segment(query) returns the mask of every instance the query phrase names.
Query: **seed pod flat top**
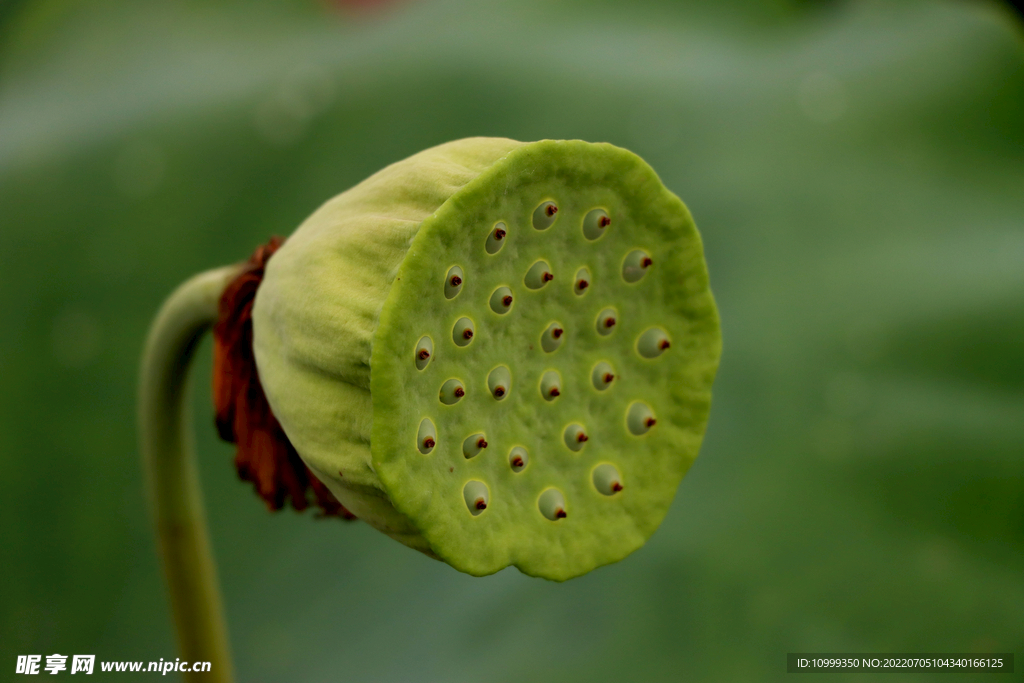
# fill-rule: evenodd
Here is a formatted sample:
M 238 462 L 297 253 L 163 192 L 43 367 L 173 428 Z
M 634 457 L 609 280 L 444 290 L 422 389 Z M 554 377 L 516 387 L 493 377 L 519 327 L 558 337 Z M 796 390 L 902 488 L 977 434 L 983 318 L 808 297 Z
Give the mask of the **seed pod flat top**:
M 272 408 L 301 457 L 350 511 L 391 536 L 471 574 L 485 575 L 512 564 L 529 574 L 561 581 L 622 558 L 642 545 L 661 522 L 703 439 L 720 349 L 719 318 L 710 292 L 700 237 L 685 206 L 638 156 L 615 146 L 574 141 L 523 142 L 478 138 L 447 143 L 393 165 L 320 207 L 270 260 L 253 309 L 254 347 L 261 380 Z

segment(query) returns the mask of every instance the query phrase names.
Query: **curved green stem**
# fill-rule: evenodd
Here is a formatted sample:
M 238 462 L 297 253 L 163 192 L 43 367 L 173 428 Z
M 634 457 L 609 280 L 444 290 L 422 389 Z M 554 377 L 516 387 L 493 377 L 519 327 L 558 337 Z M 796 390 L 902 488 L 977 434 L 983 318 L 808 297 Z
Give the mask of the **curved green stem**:
M 161 557 L 168 584 L 181 658 L 189 662 L 211 662 L 210 673 L 185 674 L 185 680 L 209 683 L 230 683 L 234 678 L 222 603 L 208 535 L 197 471 L 190 413 L 185 404 L 188 370 L 199 341 L 217 319 L 218 301 L 227 284 L 240 272 L 241 266 L 230 266 L 202 273 L 183 283 L 165 302 L 150 329 L 142 363 L 139 402 L 139 419 L 141 451 L 154 513 Z

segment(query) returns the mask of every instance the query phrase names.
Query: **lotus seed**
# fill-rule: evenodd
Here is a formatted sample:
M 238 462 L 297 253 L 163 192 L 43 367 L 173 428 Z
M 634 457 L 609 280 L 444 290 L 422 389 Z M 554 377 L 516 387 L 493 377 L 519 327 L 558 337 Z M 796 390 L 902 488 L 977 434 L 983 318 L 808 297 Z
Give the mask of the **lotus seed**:
M 601 237 L 604 233 L 607 226 L 611 224 L 611 219 L 605 211 L 601 209 L 594 209 L 588 213 L 584 219 L 583 226 L 583 231 L 585 238 L 592 241 Z
M 639 336 L 636 347 L 639 354 L 645 358 L 649 359 L 656 358 L 670 348 L 671 344 L 666 332 L 660 328 L 655 327 L 647 330 Z
M 421 453 L 426 454 L 430 453 L 436 444 L 437 435 L 435 426 L 429 418 L 425 418 L 421 421 L 418 433 L 418 447 Z
M 509 370 L 506 366 L 498 366 L 489 373 L 487 381 L 489 389 L 493 397 L 499 401 L 503 399 L 509 394 L 511 387 L 511 374 Z
M 591 281 L 591 276 L 589 270 L 586 268 L 580 268 L 577 272 L 574 279 L 574 291 L 576 294 L 581 296 L 586 293 Z
M 600 391 L 607 389 L 615 378 L 614 370 L 612 366 L 607 362 L 602 361 L 595 365 L 591 374 L 592 383 L 595 388 Z
M 454 299 L 461 291 L 464 278 L 463 270 L 458 266 L 453 266 L 448 272 L 446 276 L 444 293 L 447 299 Z
M 549 520 L 554 521 L 565 518 L 567 515 L 566 506 L 563 494 L 557 488 L 547 488 L 540 496 L 538 500 L 538 507 L 541 513 Z
M 553 370 L 549 370 L 543 374 L 540 387 L 542 396 L 548 401 L 552 401 L 561 395 L 561 379 L 559 373 Z
M 546 230 L 554 223 L 558 208 L 552 201 L 546 201 L 536 208 L 533 214 L 533 226 L 538 230 Z
M 638 401 L 630 405 L 627 412 L 627 423 L 629 431 L 635 435 L 639 436 L 645 434 L 656 424 L 656 420 L 652 410 L 645 404 Z
M 506 286 L 496 288 L 490 298 L 489 303 L 491 310 L 500 315 L 504 314 L 511 310 L 513 299 L 512 293 L 510 288 Z
M 541 335 L 541 345 L 543 350 L 547 353 L 551 353 L 558 349 L 561 345 L 563 340 L 564 330 L 560 323 L 555 322 L 549 325 Z
M 653 262 L 649 255 L 644 250 L 632 250 L 626 257 L 623 263 L 622 270 L 622 277 L 626 282 L 633 283 L 642 279 Z
M 463 454 L 466 459 L 470 459 L 476 456 L 484 449 L 488 447 L 488 443 L 483 433 L 477 433 L 466 438 L 463 443 Z
M 583 426 L 577 423 L 574 423 L 567 426 L 564 431 L 563 438 L 567 447 L 576 452 L 580 451 L 589 439 Z
M 432 340 L 427 336 L 422 336 L 417 343 L 415 354 L 415 363 L 418 370 L 423 370 L 429 363 L 432 356 L 433 350 Z
M 439 397 L 441 402 L 447 405 L 452 405 L 458 402 L 465 394 L 465 389 L 463 383 L 457 379 L 449 379 L 441 386 Z
M 499 222 L 494 227 L 489 234 L 485 244 L 485 248 L 488 253 L 493 255 L 502 249 L 506 241 L 507 227 L 504 222 Z
M 595 488 L 601 493 L 607 496 L 611 496 L 621 491 L 623 487 L 621 480 L 621 476 L 618 470 L 614 465 L 607 463 L 603 463 L 595 468 L 593 472 L 592 479 Z
M 596 323 L 596 329 L 599 334 L 603 336 L 610 335 L 614 330 L 614 328 L 617 323 L 617 311 L 613 308 L 606 308 L 599 313 Z
M 519 447 L 514 447 L 509 454 L 509 463 L 513 471 L 517 473 L 522 471 L 528 463 L 529 457 L 525 448 Z
M 544 286 L 554 278 L 549 265 L 546 261 L 540 260 L 532 265 L 524 278 L 524 283 L 529 289 L 536 290 Z
M 474 516 L 478 516 L 487 508 L 489 501 L 489 492 L 487 486 L 482 481 L 472 480 L 465 484 L 463 491 L 463 495 L 465 503 L 468 509 Z
M 461 347 L 464 347 L 470 344 L 474 335 L 474 328 L 473 323 L 469 318 L 463 317 L 458 320 L 453 328 L 452 337 L 455 344 Z

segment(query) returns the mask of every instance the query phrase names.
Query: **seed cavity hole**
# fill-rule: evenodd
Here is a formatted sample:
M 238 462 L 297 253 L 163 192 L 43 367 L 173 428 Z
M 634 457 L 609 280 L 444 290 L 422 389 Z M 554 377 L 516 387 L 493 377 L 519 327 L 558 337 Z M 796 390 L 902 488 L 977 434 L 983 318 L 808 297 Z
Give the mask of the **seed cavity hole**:
M 460 401 L 465 395 L 465 387 L 461 380 L 453 378 L 445 381 L 440 390 L 439 398 L 442 403 L 446 405 L 452 405 Z
M 469 318 L 463 317 L 458 320 L 453 327 L 452 338 L 455 344 L 461 347 L 467 346 L 471 343 L 475 333 L 474 324 Z
M 504 366 L 499 366 L 490 371 L 487 380 L 490 393 L 497 400 L 501 401 L 509 395 L 512 385 L 512 380 L 511 373 L 508 367 Z
M 512 309 L 513 303 L 513 297 L 511 289 L 506 286 L 496 288 L 490 297 L 489 302 L 491 310 L 499 315 L 503 315 L 507 313 Z
M 530 267 L 524 278 L 524 283 L 530 290 L 537 290 L 548 284 L 554 277 L 551 268 L 547 262 L 543 260 L 539 260 Z
M 645 358 L 652 359 L 661 355 L 671 347 L 671 342 L 666 332 L 662 328 L 652 327 L 642 333 L 637 340 L 636 347 L 639 354 Z
M 585 216 L 583 223 L 583 231 L 585 238 L 591 241 L 599 239 L 606 232 L 606 228 L 611 224 L 611 219 L 604 209 L 594 209 Z
M 548 370 L 542 376 L 540 386 L 541 393 L 544 399 L 550 402 L 555 400 L 561 395 L 562 391 L 561 378 L 559 373 L 554 370 Z
M 424 454 L 430 454 L 436 445 L 437 437 L 436 429 L 434 423 L 428 418 L 424 418 L 421 422 L 419 426 L 417 438 L 418 446 L 419 451 Z
M 464 273 L 460 266 L 453 266 L 447 271 L 445 282 L 444 292 L 447 299 L 453 299 L 460 293 L 464 282 Z
M 622 491 L 623 487 L 621 475 L 618 469 L 613 465 L 609 463 L 602 463 L 595 468 L 592 475 L 593 486 L 601 493 L 607 496 L 612 496 Z
M 488 253 L 493 255 L 499 252 L 503 247 L 507 241 L 507 232 L 508 228 L 504 222 L 498 222 L 489 233 L 485 244 L 485 248 Z
M 584 267 L 578 270 L 575 275 L 574 278 L 573 290 L 576 295 L 581 296 L 587 292 L 592 282 L 590 270 Z
M 596 364 L 593 369 L 591 375 L 592 385 L 599 391 L 603 391 L 610 387 L 613 382 L 616 378 L 615 370 L 610 363 L 602 361 Z
M 533 214 L 532 220 L 534 228 L 542 231 L 548 229 L 555 222 L 558 211 L 557 205 L 551 201 L 545 201 L 536 208 Z
M 508 459 L 511 469 L 516 473 L 521 472 L 529 464 L 529 455 L 525 448 L 521 447 L 515 447 L 510 451 Z
M 433 344 L 430 336 L 423 336 L 418 340 L 414 353 L 415 365 L 418 370 L 423 370 L 429 363 L 433 356 Z
M 631 404 L 627 410 L 627 425 L 630 432 L 637 436 L 643 435 L 650 431 L 657 423 L 656 418 L 651 408 L 642 402 L 636 401 Z
M 488 443 L 483 433 L 475 433 L 466 438 L 463 443 L 463 454 L 466 459 L 470 459 L 475 457 L 488 447 Z
M 567 506 L 562 492 L 555 488 L 548 488 L 542 492 L 538 499 L 538 508 L 543 516 L 552 521 L 557 521 L 567 517 Z
M 642 279 L 653 264 L 653 262 L 649 254 L 645 251 L 637 249 L 629 252 L 623 262 L 622 271 L 622 277 L 626 282 L 633 283 Z
M 489 491 L 487 486 L 483 482 L 476 480 L 470 480 L 464 485 L 463 492 L 463 497 L 468 510 L 474 516 L 478 516 L 486 510 L 489 504 Z
M 595 324 L 595 328 L 599 335 L 604 336 L 612 335 L 618 322 L 618 314 L 615 308 L 604 308 L 598 315 Z
M 574 423 L 566 427 L 563 434 L 564 443 L 569 449 L 575 452 L 581 451 L 589 440 L 584 427 L 580 424 Z
M 541 335 L 541 345 L 543 350 L 547 353 L 551 353 L 557 350 L 563 342 L 565 334 L 564 326 L 557 322 L 552 322 Z

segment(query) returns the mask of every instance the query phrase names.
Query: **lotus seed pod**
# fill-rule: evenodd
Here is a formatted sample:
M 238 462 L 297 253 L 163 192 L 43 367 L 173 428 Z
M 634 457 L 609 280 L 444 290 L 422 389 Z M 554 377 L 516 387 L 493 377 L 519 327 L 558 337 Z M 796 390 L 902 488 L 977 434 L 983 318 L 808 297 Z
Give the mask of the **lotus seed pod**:
M 711 387 L 721 350 L 718 315 L 710 292 L 700 237 L 685 206 L 638 156 L 610 145 L 570 141 L 519 142 L 478 137 L 442 145 L 390 166 L 317 209 L 269 260 L 253 308 L 253 345 L 259 376 L 274 414 L 307 466 L 353 514 L 387 534 L 466 573 L 484 576 L 511 565 L 530 575 L 562 581 L 620 559 L 639 548 L 660 524 L 684 475 L 698 452 L 708 418 Z M 674 351 L 647 358 L 640 340 L 649 329 L 662 330 Z M 615 481 L 629 486 L 608 495 Z M 552 353 L 543 342 L 559 341 Z

